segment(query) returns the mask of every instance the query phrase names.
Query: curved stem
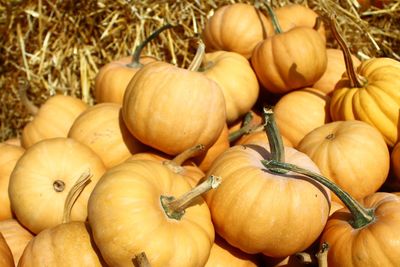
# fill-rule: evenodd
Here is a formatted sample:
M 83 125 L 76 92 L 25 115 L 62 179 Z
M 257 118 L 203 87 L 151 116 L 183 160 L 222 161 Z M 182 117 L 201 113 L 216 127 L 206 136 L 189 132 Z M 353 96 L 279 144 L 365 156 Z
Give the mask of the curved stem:
M 347 75 L 348 75 L 350 83 L 351 88 L 358 88 L 362 87 L 363 82 L 359 79 L 356 73 L 352 59 L 350 50 L 344 39 L 337 29 L 337 25 L 335 17 L 335 15 L 331 15 L 330 18 L 330 27 L 334 37 L 337 41 L 342 50 L 345 62 Z
M 281 170 L 291 171 L 296 173 L 305 175 L 329 188 L 335 195 L 339 197 L 352 214 L 353 218 L 354 219 L 349 222 L 354 229 L 358 229 L 367 225 L 375 220 L 374 212 L 372 209 L 368 209 L 364 207 L 346 192 L 334 183 L 328 179 L 323 176 L 305 169 L 299 167 L 295 165 L 276 161 L 277 160 L 262 160 L 263 165 L 270 171 L 274 172 L 281 173 Z
M 231 143 L 235 141 L 241 137 L 242 136 L 251 132 L 254 127 L 253 123 L 252 125 L 251 123 L 254 117 L 252 113 L 253 112 L 247 112 L 244 117 L 242 124 L 242 127 L 239 129 L 230 133 L 228 137 L 229 142 Z
M 205 52 L 205 44 L 200 40 L 199 39 L 199 44 L 195 55 L 192 62 L 191 63 L 188 68 L 188 70 L 193 71 L 198 71 L 203 61 L 204 56 Z
M 162 163 L 174 172 L 176 173 L 180 173 L 183 171 L 183 167 L 181 166 L 184 162 L 190 158 L 197 156 L 197 155 L 205 150 L 205 146 L 201 144 L 198 144 L 184 151 L 176 156 L 171 160 L 166 160 Z
M 267 3 L 266 6 L 268 14 L 271 19 L 272 24 L 274 28 L 275 33 L 278 34 L 283 33 L 283 31 L 280 25 L 277 17 L 271 6 Z
M 29 82 L 25 82 L 25 84 L 24 85 L 20 85 L 19 90 L 18 90 L 21 101 L 31 115 L 36 115 L 38 112 L 39 108 L 31 101 L 29 99 L 27 95 L 27 91 L 30 86 Z
M 86 170 L 86 171 L 81 174 L 81 175 L 72 187 L 70 191 L 69 191 L 64 204 L 64 209 L 63 214 L 62 223 L 68 223 L 70 220 L 72 208 L 77 199 L 86 186 L 90 181 L 91 176 L 90 170 Z
M 167 23 L 169 24 L 166 24 L 155 31 L 141 43 L 136 47 L 134 53 L 132 57 L 132 62 L 126 65 L 129 67 L 135 68 L 139 68 L 143 66 L 140 62 L 140 56 L 143 49 L 148 43 L 154 39 L 163 31 L 170 28 L 175 27 L 178 25 L 174 25 Z
M 181 219 L 185 212 L 185 209 L 191 205 L 196 199 L 196 198 L 212 189 L 217 188 L 221 182 L 221 178 L 216 176 L 211 175 L 210 177 L 187 193 L 176 199 L 172 196 L 161 196 L 160 199 L 163 208 L 167 216 L 172 219 L 179 220 Z
M 281 135 L 280 134 L 274 118 L 273 110 L 270 108 L 264 108 L 263 111 L 264 120 L 265 120 L 264 128 L 268 137 L 269 145 L 270 145 L 271 155 L 272 159 L 280 162 L 284 162 L 285 160 L 284 147 Z
M 316 255 L 318 262 L 318 267 L 328 267 L 328 262 L 327 258 L 329 249 L 329 247 L 328 243 L 324 242 L 323 242 L 320 249 Z

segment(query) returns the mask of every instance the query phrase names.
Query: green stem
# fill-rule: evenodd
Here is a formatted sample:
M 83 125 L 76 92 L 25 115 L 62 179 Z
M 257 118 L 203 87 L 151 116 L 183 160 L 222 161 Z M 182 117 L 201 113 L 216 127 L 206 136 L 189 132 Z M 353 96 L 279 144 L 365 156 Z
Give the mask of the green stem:
M 154 39 L 163 31 L 170 28 L 175 27 L 178 25 L 174 25 L 167 23 L 169 24 L 166 24 L 155 31 L 147 38 L 141 43 L 136 47 L 134 53 L 132 57 L 132 62 L 126 65 L 129 67 L 135 68 L 139 68 L 143 66 L 144 65 L 140 63 L 140 56 L 143 49 L 148 43 Z
M 266 4 L 267 11 L 269 16 L 271 19 L 272 24 L 274 28 L 275 33 L 278 34 L 283 33 L 283 31 L 280 25 L 277 17 L 271 6 L 268 4 Z
M 253 112 L 249 112 L 245 114 L 242 124 L 241 128 L 229 134 L 228 139 L 230 143 L 234 142 L 242 136 L 251 132 L 254 127 L 251 123 L 254 117 L 252 113 Z
M 180 197 L 176 199 L 172 196 L 160 196 L 160 201 L 166 215 L 171 219 L 180 220 L 183 216 L 185 212 L 185 209 L 189 207 L 196 199 L 196 198 L 212 189 L 217 188 L 221 182 L 221 178 L 216 176 L 211 175 L 210 177 L 200 184 L 191 190 Z
M 284 147 L 281 135 L 280 134 L 274 117 L 273 110 L 270 108 L 264 108 L 263 111 L 264 121 L 265 119 L 264 129 L 267 135 L 270 147 L 271 157 L 272 159 L 280 162 L 284 162 L 285 160 Z
M 375 220 L 374 212 L 372 209 L 368 209 L 364 207 L 346 192 L 334 183 L 328 179 L 321 175 L 308 170 L 302 168 L 295 165 L 276 161 L 277 160 L 262 160 L 263 165 L 270 171 L 274 172 L 281 173 L 282 170 L 295 172 L 296 173 L 305 175 L 329 188 L 335 195 L 339 197 L 352 214 L 353 219 L 349 222 L 354 229 L 358 229 L 363 227 L 367 225 Z

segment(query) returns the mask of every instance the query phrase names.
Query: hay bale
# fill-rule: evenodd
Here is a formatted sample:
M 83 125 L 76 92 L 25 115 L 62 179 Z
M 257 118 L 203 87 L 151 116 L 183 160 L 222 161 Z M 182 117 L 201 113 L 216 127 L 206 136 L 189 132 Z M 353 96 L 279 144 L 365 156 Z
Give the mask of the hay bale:
M 5 37 L 0 46 L 0 99 L 2 103 L 0 111 L 0 141 L 19 135 L 23 127 L 32 117 L 25 105 L 21 103 L 20 91 L 25 89 L 28 97 L 35 105 L 40 105 L 50 96 L 58 93 L 75 96 L 90 104 L 94 103 L 92 95 L 94 78 L 99 68 L 108 62 L 119 57 L 132 54 L 136 45 L 158 27 L 167 22 L 177 23 L 183 26 L 163 33 L 144 50 L 144 54 L 149 54 L 182 67 L 187 67 L 195 51 L 195 38 L 200 34 L 209 13 L 225 4 L 237 2 L 255 3 L 255 1 L 226 0 L 166 1 L 98 0 L 80 1 L 12 0 L 0 5 L 0 36 Z M 343 0 L 339 2 L 332 0 L 308 0 L 300 1 L 281 0 L 272 2 L 273 7 L 283 6 L 289 3 L 299 3 L 310 7 L 322 15 L 336 13 L 341 30 L 352 51 L 360 57 L 386 56 L 399 59 L 400 20 L 400 0 L 394 1 L 383 9 L 371 8 L 361 13 L 354 6 L 355 0 Z M 328 47 L 337 47 L 336 43 L 328 36 Z

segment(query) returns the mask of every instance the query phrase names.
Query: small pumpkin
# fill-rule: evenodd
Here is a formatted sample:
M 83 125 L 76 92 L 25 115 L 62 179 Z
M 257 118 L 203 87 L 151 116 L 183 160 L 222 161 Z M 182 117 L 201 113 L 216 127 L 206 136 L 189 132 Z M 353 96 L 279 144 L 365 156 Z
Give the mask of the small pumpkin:
M 12 253 L 14 261 L 17 267 L 21 256 L 25 248 L 29 242 L 34 236 L 33 234 L 24 227 L 15 219 L 0 220 L 0 232 L 4 237 Z
M 329 96 L 313 88 L 306 88 L 290 92 L 281 97 L 275 105 L 274 108 L 275 119 L 281 134 L 295 147 L 297 146 L 304 136 L 316 128 L 330 122 L 329 107 Z
M 281 94 L 304 87 L 311 86 L 322 76 L 326 69 L 327 65 L 327 56 L 326 52 L 325 41 L 317 31 L 308 27 L 296 27 L 284 32 L 281 28 L 272 8 L 267 5 L 271 18 L 276 30 L 276 34 L 257 44 L 253 51 L 251 58 L 251 63 L 258 78 L 267 91 L 277 94 Z
M 90 197 L 88 208 L 88 219 L 93 232 L 94 240 L 107 264 L 115 267 L 132 265 L 132 258 L 144 251 L 151 266 L 204 266 L 209 256 L 214 239 L 214 230 L 208 206 L 199 195 L 210 189 L 216 181 L 208 179 L 198 187 L 186 194 L 191 188 L 189 182 L 182 176 L 171 171 L 160 163 L 153 160 L 135 160 L 120 164 L 108 170 L 97 184 Z
M 122 104 L 123 97 L 126 87 L 133 76 L 140 68 L 149 63 L 158 60 L 154 57 L 150 56 L 140 56 L 143 49 L 149 42 L 155 38 L 163 31 L 174 26 L 168 23 L 155 31 L 139 45 L 136 48 L 132 56 L 124 57 L 110 62 L 101 67 L 95 78 L 94 89 L 94 97 L 97 103 L 108 102 Z
M 81 221 L 85 221 L 87 216 L 87 204 L 89 196 L 95 185 L 105 171 L 105 167 L 103 162 L 95 152 L 85 145 L 73 139 L 60 137 L 58 138 L 47 139 L 35 144 L 25 151 L 25 152 L 18 161 L 10 177 L 9 188 L 8 187 L 11 206 L 14 213 L 19 222 L 32 232 L 36 234 L 49 227 L 53 227 L 62 222 L 63 207 L 69 190 L 78 178 L 83 175 L 91 175 L 91 181 L 79 196 L 74 205 L 71 216 L 72 220 Z
M 334 182 L 358 200 L 377 191 L 386 179 L 389 171 L 390 163 L 390 155 L 386 144 L 381 134 L 372 126 L 364 122 L 355 120 L 353 121 L 339 121 L 328 123 L 315 129 L 306 135 L 301 141 L 297 147 L 297 149 L 308 155 L 318 166 L 323 175 Z M 334 195 L 333 200 L 338 200 Z
M 187 69 L 180 68 L 165 62 L 154 62 L 146 65 L 138 71 L 128 85 L 124 97 L 122 108 L 123 119 L 130 132 L 141 142 L 165 153 L 171 155 L 176 155 L 193 146 L 203 144 L 207 149 L 218 139 L 225 124 L 226 118 L 225 100 L 222 91 L 218 85 L 203 74 L 196 71 L 201 61 L 204 45 L 200 45 L 193 64 Z
M 137 139 L 132 136 L 126 127 L 121 114 L 121 105 L 116 103 L 101 103 L 90 107 L 79 116 L 74 122 L 69 130 L 68 137 L 72 138 L 90 147 L 103 161 L 106 167 L 109 168 L 114 166 L 124 161 L 132 155 L 145 150 L 146 146 L 140 143 Z
M 0 221 L 3 220 L 12 218 L 13 216 L 10 204 L 10 201 L 8 191 L 9 182 L 11 174 L 19 158 L 23 155 L 25 151 L 22 147 L 8 144 L 4 143 L 0 143 Z
M 257 43 L 263 40 L 273 32 L 273 28 L 268 18 L 253 5 L 244 3 L 235 3 L 219 7 L 211 17 L 207 21 L 202 33 L 203 39 L 208 51 L 216 51 L 220 50 L 236 52 L 242 55 L 246 58 L 250 58 L 253 50 Z
M 38 113 L 34 116 L 33 120 L 26 125 L 23 129 L 21 139 L 21 143 L 22 147 L 27 148 L 40 141 L 46 139 L 58 137 L 67 137 L 70 128 L 74 121 L 88 106 L 86 103 L 79 99 L 72 96 L 64 95 L 55 95 L 47 99 L 43 105 L 39 108 Z
M 2 234 L 0 232 L 0 266 L 9 267 L 13 267 L 15 266 L 12 254 Z

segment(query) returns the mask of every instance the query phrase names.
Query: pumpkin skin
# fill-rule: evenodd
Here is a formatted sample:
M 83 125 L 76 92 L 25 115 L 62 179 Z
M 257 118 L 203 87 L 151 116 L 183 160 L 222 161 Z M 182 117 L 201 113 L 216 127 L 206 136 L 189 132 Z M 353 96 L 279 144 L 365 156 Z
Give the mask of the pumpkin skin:
M 377 191 L 386 179 L 389 171 L 390 159 L 388 148 L 381 134 L 375 128 L 364 122 L 360 121 L 338 121 L 329 123 L 315 129 L 304 137 L 297 147 L 297 149 L 305 153 L 318 165 L 321 172 L 325 177 L 332 181 L 356 199 L 360 199 Z M 334 194 L 331 198 L 336 201 L 341 202 Z
M 311 183 L 303 176 L 299 176 L 289 173 L 285 175 L 277 175 L 267 172 L 260 160 L 269 159 L 270 154 L 264 144 L 252 144 L 244 146 L 239 145 L 230 148 L 218 157 L 206 175 L 212 174 L 222 177 L 222 181 L 217 190 L 209 191 L 206 195 L 206 200 L 210 210 L 216 232 L 232 245 L 249 254 L 261 253 L 273 257 L 285 257 L 308 248 L 318 237 L 324 228 L 329 212 L 329 204 L 330 200 L 329 193 L 321 184 Z M 317 166 L 304 154 L 292 148 L 285 147 L 285 161 L 319 172 Z M 298 211 L 300 207 L 307 207 L 307 214 Z
M 103 161 L 107 169 L 110 168 L 124 161 L 133 154 L 143 151 L 147 148 L 130 134 L 129 130 L 127 129 L 120 113 L 122 105 L 114 103 L 100 103 L 88 108 L 76 119 L 70 129 L 68 136 L 90 147 Z
M 34 235 L 21 225 L 17 220 L 13 219 L 9 219 L 0 221 L 0 232 L 4 237 L 12 253 L 14 261 L 17 266 L 21 256 L 25 248 L 29 242 L 34 236 Z
M 19 158 L 24 154 L 25 150 L 21 147 L 4 143 L 0 143 L 0 221 L 12 218 L 13 216 L 10 204 L 10 201 L 8 193 L 8 188 L 9 184 L 10 176 Z
M 22 147 L 27 148 L 40 141 L 46 139 L 58 137 L 67 137 L 70 128 L 76 118 L 88 107 L 86 103 L 79 99 L 71 96 L 61 95 L 55 95 L 46 100 L 46 101 L 39 109 L 33 120 L 26 125 L 23 130 L 21 140 Z
M 325 42 L 320 35 L 313 29 L 306 27 L 296 27 L 286 32 L 280 33 L 268 38 L 261 42 L 254 48 L 251 61 L 254 70 L 259 80 L 266 90 L 272 93 L 281 94 L 304 87 L 311 86 L 322 76 L 326 69 L 327 63 L 327 58 Z
M 128 66 L 132 61 L 132 57 L 128 56 L 110 62 L 101 67 L 95 79 L 94 90 L 94 96 L 97 103 L 110 102 L 115 103 L 122 104 L 123 98 L 124 93 L 129 82 L 135 74 L 142 66 Z M 144 65 L 157 60 L 155 57 L 145 56 L 140 58 L 140 63 Z
M 397 180 L 398 181 L 400 181 L 400 143 L 397 143 L 393 148 L 391 152 L 391 168 L 392 172 Z
M 326 123 L 330 122 L 329 107 L 329 96 L 313 88 L 304 88 L 304 89 L 293 91 L 286 94 L 280 98 L 273 108 L 277 125 L 281 134 L 287 138 L 294 147 L 296 147 L 303 137 L 314 129 L 323 125 Z
M 329 243 L 328 266 L 364 267 L 365 266 L 383 266 L 394 267 L 400 265 L 400 255 L 397 253 L 400 249 L 400 244 L 399 240 L 400 234 L 400 198 L 392 194 L 388 193 L 378 192 L 367 197 L 360 202 L 364 207 L 373 209 L 376 217 L 374 221 L 364 227 L 357 229 L 353 229 L 349 222 L 353 217 L 346 207 L 335 212 L 329 219 L 322 235 L 321 242 L 325 242 Z
M 242 3 L 234 3 L 236 4 L 225 5 L 217 9 L 213 15 L 213 16 L 208 19 L 202 33 L 202 37 L 206 46 L 207 51 L 216 51 L 221 50 L 235 52 L 241 54 L 246 58 L 250 58 L 253 50 L 257 43 L 261 41 L 274 32 L 271 23 L 266 16 L 256 9 L 253 5 Z
M 341 49 L 327 48 L 327 67 L 324 73 L 318 81 L 316 81 L 312 87 L 317 89 L 327 94 L 329 94 L 333 91 L 335 87 L 337 82 L 342 78 L 342 76 L 346 71 L 346 67 L 342 50 Z M 351 54 L 351 58 L 355 67 L 361 64 L 361 61 L 355 56 Z
M 11 251 L 6 242 L 2 234 L 0 232 L 0 266 L 9 267 L 13 267 L 15 266 Z
M 84 222 L 76 222 L 63 223 L 51 228 L 45 229 L 32 239 L 28 244 L 22 255 L 18 267 L 49 266 L 63 266 L 67 267 L 72 266 L 82 267 L 91 266 L 106 266 L 93 242 L 89 225 Z
M 236 248 L 231 246 L 222 238 L 216 235 L 215 240 L 210 252 L 210 255 L 206 264 L 204 267 L 223 267 L 227 266 L 236 267 L 255 267 L 259 266 L 257 256 L 244 253 L 244 252 Z
M 10 138 L 4 141 L 5 144 L 8 144 L 17 146 L 21 146 L 21 139 L 17 137 L 13 137 L 15 138 Z
M 257 99 L 259 94 L 259 84 L 256 76 L 247 59 L 238 53 L 223 51 L 217 51 L 212 53 L 206 53 L 203 62 L 202 73 L 219 85 L 225 97 L 227 123 L 230 124 L 246 113 L 250 111 Z
M 400 106 L 400 62 L 389 58 L 372 58 L 362 62 L 355 72 L 365 80 L 361 87 L 352 88 L 347 74 L 338 83 L 335 89 L 332 93 L 330 108 L 331 117 L 333 121 L 344 120 L 360 120 L 368 123 L 378 129 L 384 137 L 386 142 L 390 146 L 394 146 L 398 139 L 399 110 Z
M 30 147 L 18 161 L 11 175 L 9 185 L 9 195 L 12 208 L 19 222 L 32 232 L 36 234 L 47 228 L 53 227 L 62 222 L 63 208 L 68 193 L 73 185 L 84 172 L 89 170 L 92 175 L 90 182 L 79 196 L 74 205 L 71 212 L 71 220 L 81 221 L 85 221 L 87 216 L 87 203 L 90 194 L 100 177 L 105 171 L 105 167 L 102 161 L 93 150 L 77 141 L 69 138 L 52 138 L 40 142 Z
M 152 62 L 139 70 L 129 84 L 126 90 L 122 107 L 122 115 L 128 129 L 139 141 L 145 144 L 170 155 L 176 155 L 193 146 L 201 144 L 208 148 L 216 141 L 224 127 L 226 119 L 226 113 L 224 95 L 217 84 L 200 73 L 179 68 L 165 62 Z
M 94 240 L 104 259 L 108 265 L 117 267 L 122 266 L 132 266 L 132 257 L 144 251 L 152 267 L 165 266 L 204 266 L 208 258 L 214 239 L 214 230 L 209 210 L 206 203 L 200 197 L 196 205 L 190 206 L 180 220 L 170 219 L 165 213 L 160 203 L 161 195 L 179 197 L 191 189 L 190 184 L 180 175 L 170 171 L 159 163 L 152 160 L 138 160 L 123 163 L 108 170 L 97 184 L 90 197 L 88 207 L 88 217 L 93 233 Z

